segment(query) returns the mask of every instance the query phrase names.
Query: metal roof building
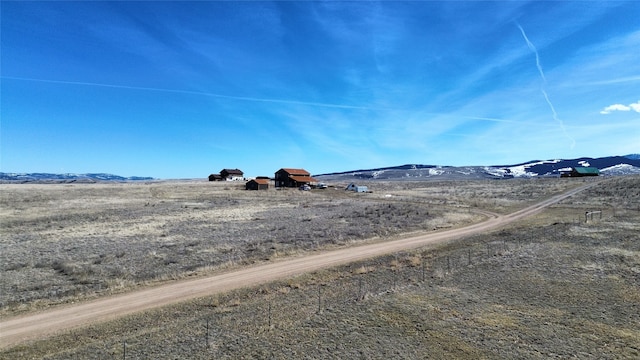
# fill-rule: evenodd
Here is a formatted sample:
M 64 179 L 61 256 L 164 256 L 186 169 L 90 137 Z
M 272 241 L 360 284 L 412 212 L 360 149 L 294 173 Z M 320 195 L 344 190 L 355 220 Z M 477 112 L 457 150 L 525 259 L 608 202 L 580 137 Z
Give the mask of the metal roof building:
M 599 176 L 599 169 L 595 167 L 574 167 L 568 172 L 563 172 L 561 173 L 561 177 L 574 177 L 595 176 Z

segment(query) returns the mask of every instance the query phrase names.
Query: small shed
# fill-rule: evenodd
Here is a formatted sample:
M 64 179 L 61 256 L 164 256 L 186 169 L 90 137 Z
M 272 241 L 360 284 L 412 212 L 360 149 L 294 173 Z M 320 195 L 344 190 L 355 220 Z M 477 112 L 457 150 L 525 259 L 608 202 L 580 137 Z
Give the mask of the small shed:
M 258 177 L 260 178 L 253 179 L 249 181 L 245 184 L 245 189 L 248 190 L 268 190 L 269 186 L 269 181 L 271 181 L 267 178 L 262 178 Z
M 368 192 L 368 187 L 366 186 L 358 185 L 354 183 L 350 183 L 345 190 L 350 191 L 358 192 L 359 193 L 363 193 Z
M 222 181 L 222 178 L 220 174 L 210 174 L 208 178 L 209 181 Z

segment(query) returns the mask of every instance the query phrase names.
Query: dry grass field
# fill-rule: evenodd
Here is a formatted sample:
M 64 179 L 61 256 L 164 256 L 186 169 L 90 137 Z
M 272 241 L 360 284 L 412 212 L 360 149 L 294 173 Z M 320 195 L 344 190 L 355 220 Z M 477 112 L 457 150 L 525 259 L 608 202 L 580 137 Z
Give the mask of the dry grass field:
M 405 252 L 153 310 L 4 350 L 0 358 L 139 358 L 352 358 L 375 359 L 400 358 L 640 358 L 640 177 L 609 178 L 601 184 L 508 228 L 410 252 Z M 188 277 L 208 275 L 229 268 L 322 249 L 396 238 L 412 232 L 427 232 L 474 223 L 493 213 L 506 214 L 585 182 L 577 179 L 537 179 L 533 180 L 428 182 L 371 182 L 372 194 L 345 193 L 340 187 L 304 192 L 295 190 L 251 192 L 234 183 L 170 182 L 110 184 L 0 185 L 1 255 L 0 299 L 3 318 L 48 307 Z M 586 211 L 600 211 L 584 221 Z

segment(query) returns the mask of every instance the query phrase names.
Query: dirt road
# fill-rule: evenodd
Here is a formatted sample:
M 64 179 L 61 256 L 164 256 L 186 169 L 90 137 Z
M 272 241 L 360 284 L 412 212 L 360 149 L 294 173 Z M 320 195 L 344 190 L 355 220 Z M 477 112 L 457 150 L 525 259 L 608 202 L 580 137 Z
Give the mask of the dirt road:
M 297 258 L 284 259 L 271 263 L 253 266 L 208 277 L 177 282 L 83 303 L 61 307 L 47 311 L 3 320 L 0 324 L 0 348 L 7 348 L 31 340 L 42 338 L 64 331 L 92 323 L 99 322 L 138 312 L 145 310 L 243 287 L 247 287 L 304 273 L 408 249 L 418 248 L 426 245 L 463 237 L 497 228 L 534 214 L 545 208 L 592 186 L 597 183 L 590 183 L 508 215 L 494 217 L 483 222 L 462 228 L 428 234 L 391 241 L 329 251 Z

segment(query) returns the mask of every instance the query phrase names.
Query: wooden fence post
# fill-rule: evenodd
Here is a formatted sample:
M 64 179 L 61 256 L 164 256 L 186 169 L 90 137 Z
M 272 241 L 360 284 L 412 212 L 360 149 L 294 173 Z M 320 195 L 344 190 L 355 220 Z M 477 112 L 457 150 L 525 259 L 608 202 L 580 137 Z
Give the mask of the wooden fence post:
M 207 317 L 206 324 L 206 335 L 205 342 L 206 348 L 209 348 L 209 320 Z
M 396 272 L 393 268 L 391 271 L 393 272 L 393 285 L 392 289 L 394 292 L 397 286 L 397 270 Z

